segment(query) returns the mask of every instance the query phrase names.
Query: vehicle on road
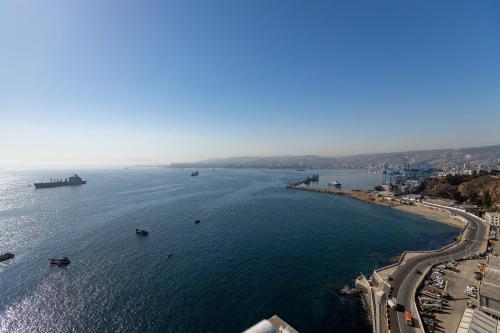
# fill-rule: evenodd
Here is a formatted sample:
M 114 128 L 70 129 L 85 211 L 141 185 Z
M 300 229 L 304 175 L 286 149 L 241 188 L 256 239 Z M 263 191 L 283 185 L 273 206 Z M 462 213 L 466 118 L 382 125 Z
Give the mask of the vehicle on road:
M 406 311 L 405 314 L 405 319 L 408 326 L 413 326 L 413 319 L 411 315 L 411 312 L 410 311 Z
M 388 302 L 389 307 L 394 310 L 397 310 L 398 306 L 396 298 L 392 297 L 394 298 L 389 299 Z

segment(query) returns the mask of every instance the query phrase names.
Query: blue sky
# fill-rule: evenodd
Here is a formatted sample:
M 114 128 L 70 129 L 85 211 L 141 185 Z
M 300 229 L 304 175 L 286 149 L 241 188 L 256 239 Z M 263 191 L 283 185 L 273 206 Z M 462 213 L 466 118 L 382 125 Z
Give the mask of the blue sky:
M 284 1 L 262 0 L 240 1 L 1 1 L 0 7 L 0 165 L 95 165 L 163 163 L 229 156 L 306 154 L 337 155 L 433 148 L 476 146 L 500 143 L 500 4 L 496 1 Z

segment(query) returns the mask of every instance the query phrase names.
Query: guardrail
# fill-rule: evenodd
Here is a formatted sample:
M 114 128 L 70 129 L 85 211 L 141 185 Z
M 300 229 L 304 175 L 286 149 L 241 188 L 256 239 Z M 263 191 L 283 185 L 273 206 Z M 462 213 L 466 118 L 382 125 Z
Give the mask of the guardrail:
M 425 328 L 423 324 L 422 320 L 420 316 L 416 302 L 416 293 L 419 287 L 422 283 L 423 281 L 429 273 L 429 271 L 433 268 L 432 264 L 431 266 L 427 268 L 417 282 L 415 289 L 412 293 L 413 297 L 413 304 L 415 311 L 415 316 L 422 331 L 422 333 L 425 333 Z

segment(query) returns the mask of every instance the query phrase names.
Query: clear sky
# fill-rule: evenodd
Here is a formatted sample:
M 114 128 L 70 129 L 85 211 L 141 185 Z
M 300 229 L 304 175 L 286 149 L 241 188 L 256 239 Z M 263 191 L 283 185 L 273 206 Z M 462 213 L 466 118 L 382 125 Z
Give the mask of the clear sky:
M 0 165 L 100 165 L 180 162 L 227 156 L 308 154 L 337 155 L 433 148 L 476 146 L 500 143 L 500 1 L 276 1 L 272 0 L 224 1 L 144 1 L 106 0 L 58 1 L 2 0 L 0 4 Z

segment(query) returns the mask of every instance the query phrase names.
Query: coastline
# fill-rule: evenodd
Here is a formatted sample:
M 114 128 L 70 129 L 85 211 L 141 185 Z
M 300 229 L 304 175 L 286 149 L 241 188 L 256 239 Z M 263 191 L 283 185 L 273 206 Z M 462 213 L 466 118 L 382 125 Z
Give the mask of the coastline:
M 423 279 L 429 272 L 430 268 L 426 269 L 418 280 L 404 286 L 406 281 L 417 276 L 412 271 L 419 272 L 417 264 L 423 267 L 425 261 L 429 262 L 438 254 L 453 248 L 457 249 L 464 239 L 463 235 L 468 228 L 469 222 L 463 217 L 446 209 L 425 204 L 421 202 L 420 198 L 411 196 L 395 198 L 382 192 L 376 192 L 364 190 L 350 190 L 311 188 L 296 184 L 288 186 L 288 188 L 345 196 L 377 205 L 386 206 L 411 214 L 417 215 L 433 221 L 450 225 L 462 230 L 461 237 L 455 237 L 455 241 L 439 249 L 431 251 L 404 251 L 395 263 L 374 270 L 369 280 L 362 274 L 355 279 L 355 286 L 363 294 L 362 298 L 367 307 L 367 313 L 371 321 L 373 332 L 391 331 L 391 323 L 397 327 L 401 325 L 397 314 L 390 313 L 386 304 L 388 298 L 392 297 L 393 283 L 388 285 L 387 281 L 399 281 L 400 284 L 395 286 L 397 298 L 405 300 L 404 307 L 416 315 L 413 320 L 418 322 L 419 328 L 424 326 L 417 307 L 415 297 L 418 286 L 422 283 Z M 380 305 L 386 307 L 386 311 L 380 311 Z
M 288 188 L 292 189 L 331 194 L 345 196 L 362 201 L 382 206 L 390 207 L 403 212 L 420 216 L 431 220 L 460 228 L 465 227 L 465 222 L 462 220 L 457 218 L 446 211 L 422 205 L 417 202 L 413 202 L 405 204 L 395 200 L 386 200 L 382 194 L 368 192 L 364 190 L 343 190 L 323 188 L 310 188 L 299 185 L 299 186 L 290 185 Z

